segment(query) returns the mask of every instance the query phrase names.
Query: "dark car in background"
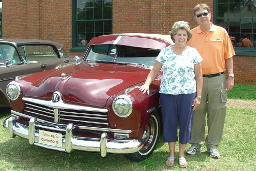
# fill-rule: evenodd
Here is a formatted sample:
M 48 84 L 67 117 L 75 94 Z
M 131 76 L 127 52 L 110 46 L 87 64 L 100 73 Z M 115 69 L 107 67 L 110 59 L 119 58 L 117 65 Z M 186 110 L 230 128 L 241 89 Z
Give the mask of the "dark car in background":
M 123 154 L 128 158 L 135 161 L 140 161 L 146 159 L 154 150 L 160 131 L 160 116 L 159 89 L 162 72 L 155 79 L 150 86 L 150 94 L 144 94 L 139 90 L 153 66 L 156 58 L 160 51 L 171 44 L 170 35 L 141 34 L 128 34 L 122 34 L 106 35 L 93 38 L 89 43 L 82 61 L 68 66 L 34 74 L 24 78 L 15 80 L 8 84 L 7 89 L 7 93 L 12 103 L 11 116 L 4 121 L 3 125 L 8 131 L 11 137 L 18 136 L 28 139 L 29 144 L 55 150 L 64 151 L 69 153 L 76 150 L 100 152 L 101 156 L 105 157 L 107 153 L 119 153 Z
M 18 76 L 22 77 L 30 74 L 43 71 L 52 69 L 62 64 L 68 63 L 70 60 L 68 56 L 65 52 L 62 44 L 53 41 L 30 39 L 0 39 L 0 108 L 6 107 L 10 107 L 10 102 L 6 95 L 6 87 L 9 82 L 14 80 Z

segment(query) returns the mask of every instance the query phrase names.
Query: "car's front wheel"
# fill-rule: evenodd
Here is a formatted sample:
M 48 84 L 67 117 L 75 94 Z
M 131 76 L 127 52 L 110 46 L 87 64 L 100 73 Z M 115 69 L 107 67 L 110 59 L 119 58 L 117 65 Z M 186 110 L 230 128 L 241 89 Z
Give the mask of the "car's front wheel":
M 124 155 L 129 159 L 135 161 L 141 161 L 145 159 L 149 156 L 151 155 L 155 148 L 156 144 L 160 131 L 160 121 L 159 116 L 157 112 L 155 112 L 150 118 L 148 121 L 144 131 L 143 138 L 142 137 L 144 144 L 141 150 L 135 153 L 128 154 Z

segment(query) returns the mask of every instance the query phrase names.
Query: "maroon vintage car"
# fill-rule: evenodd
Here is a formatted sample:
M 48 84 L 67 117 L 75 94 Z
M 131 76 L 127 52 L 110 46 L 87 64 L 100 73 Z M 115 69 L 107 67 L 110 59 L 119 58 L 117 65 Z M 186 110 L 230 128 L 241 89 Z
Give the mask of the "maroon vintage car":
M 11 137 L 17 135 L 28 139 L 29 143 L 46 148 L 55 150 L 64 151 L 69 153 L 73 150 L 92 151 L 100 152 L 103 158 L 108 153 L 119 153 L 124 154 L 128 158 L 135 161 L 139 161 L 143 160 L 151 154 L 155 148 L 157 139 L 159 135 L 160 124 L 159 101 L 159 89 L 161 74 L 158 75 L 156 80 L 151 84 L 149 96 L 139 91 L 138 87 L 142 85 L 155 62 L 155 58 L 159 53 L 161 49 L 170 45 L 171 40 L 169 35 L 143 34 L 116 34 L 108 35 L 93 38 L 89 43 L 82 61 L 60 68 L 38 73 L 12 82 L 7 87 L 7 93 L 12 103 L 11 116 L 4 121 L 3 125 L 8 131 Z

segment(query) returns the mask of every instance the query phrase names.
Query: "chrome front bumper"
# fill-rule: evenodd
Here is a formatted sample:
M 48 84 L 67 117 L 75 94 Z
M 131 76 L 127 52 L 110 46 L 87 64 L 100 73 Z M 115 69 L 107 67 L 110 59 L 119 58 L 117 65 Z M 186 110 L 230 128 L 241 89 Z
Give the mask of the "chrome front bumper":
M 65 135 L 63 135 L 61 147 L 57 147 L 39 143 L 39 134 L 37 129 L 36 131 L 36 127 L 43 128 L 53 132 L 59 128 L 41 126 L 36 124 L 36 118 L 30 118 L 29 125 L 28 127 L 17 122 L 18 116 L 12 116 L 3 121 L 3 125 L 9 133 L 10 137 L 15 137 L 15 135 L 28 139 L 29 144 L 38 146 L 49 149 L 67 152 L 69 153 L 73 150 L 100 152 L 102 157 L 105 157 L 107 153 L 119 153 L 123 154 L 128 153 L 134 153 L 140 150 L 143 146 L 142 141 L 134 139 L 135 140 L 121 140 L 109 139 L 107 136 L 107 132 L 102 132 L 101 137 L 102 138 L 79 137 L 72 135 L 73 128 L 73 124 L 67 124 L 65 131 Z

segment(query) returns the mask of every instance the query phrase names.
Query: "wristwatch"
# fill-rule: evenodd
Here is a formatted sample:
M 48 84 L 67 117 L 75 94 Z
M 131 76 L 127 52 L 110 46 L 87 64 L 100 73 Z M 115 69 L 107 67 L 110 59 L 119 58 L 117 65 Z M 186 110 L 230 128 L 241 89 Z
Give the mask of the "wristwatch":
M 227 76 L 234 78 L 234 74 L 230 74 Z
M 197 96 L 197 98 L 201 99 L 201 96 Z

